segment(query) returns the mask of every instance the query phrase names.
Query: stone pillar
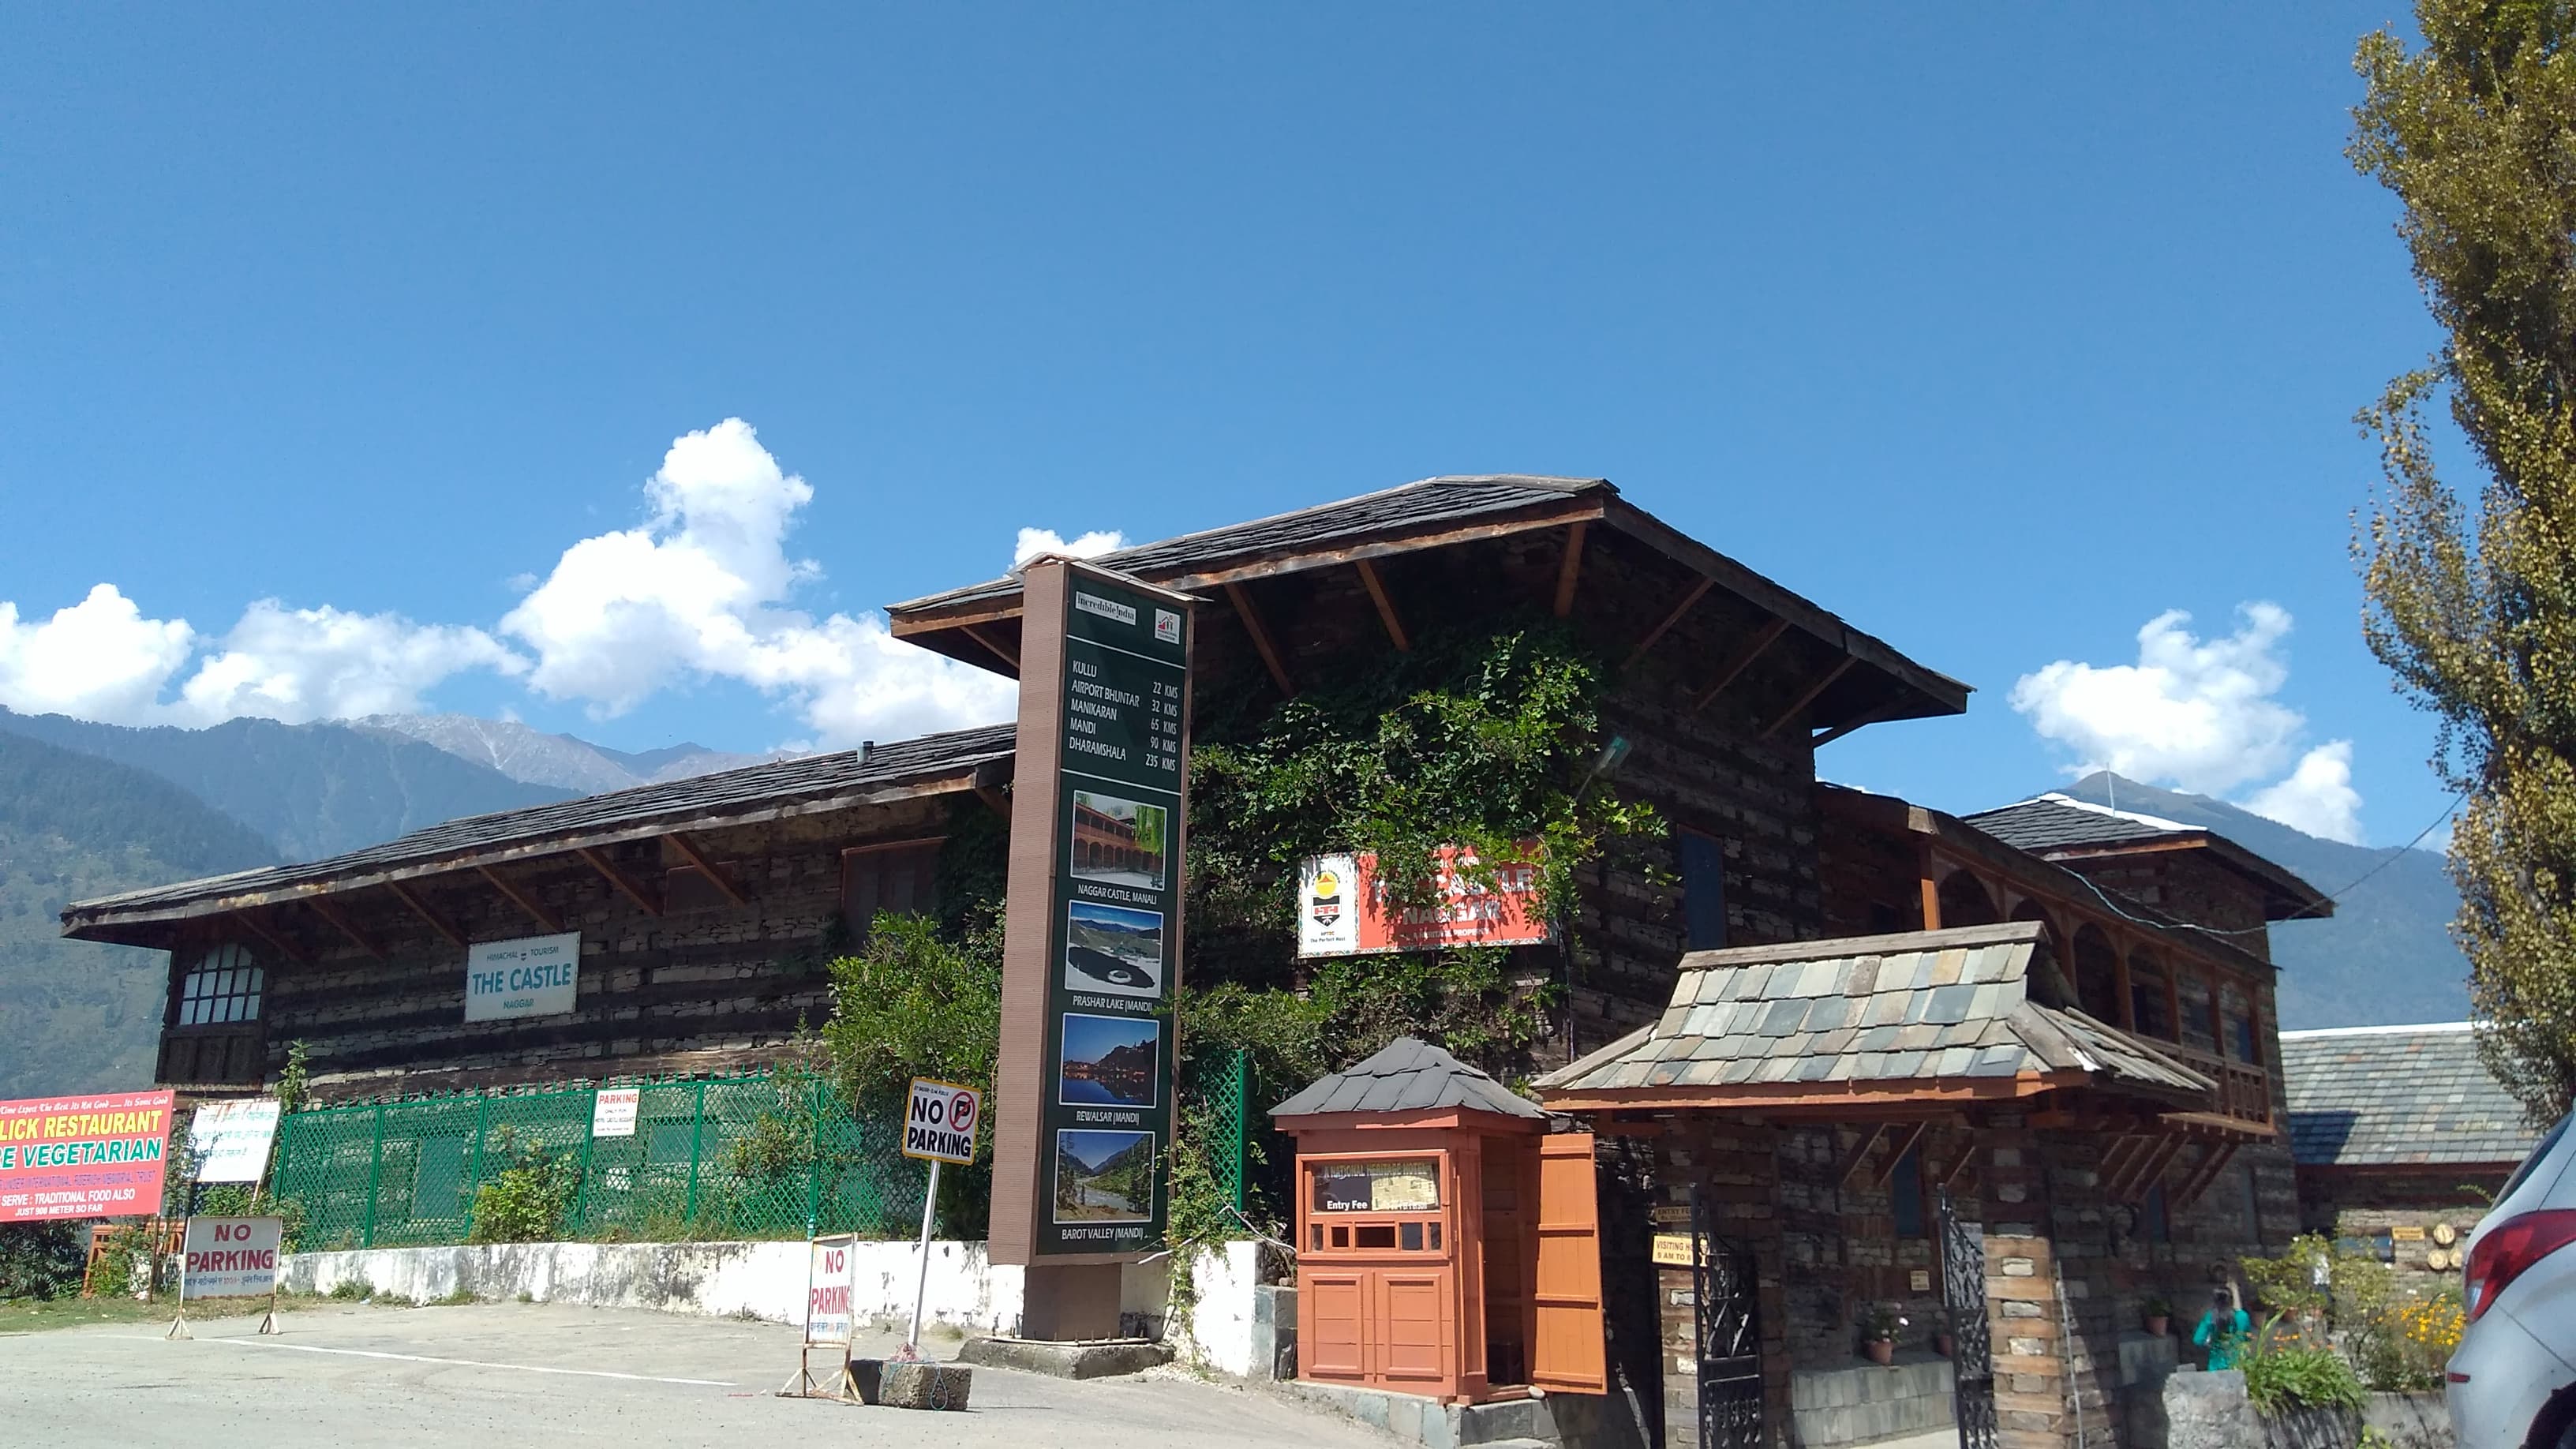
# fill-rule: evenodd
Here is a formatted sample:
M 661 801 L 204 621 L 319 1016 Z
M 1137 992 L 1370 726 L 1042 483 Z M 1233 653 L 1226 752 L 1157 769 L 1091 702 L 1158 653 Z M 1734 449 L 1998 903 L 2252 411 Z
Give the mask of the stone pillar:
M 2002 1449 L 2074 1449 L 2074 1426 L 2067 1413 L 2059 1311 L 2053 1271 L 2053 1245 L 2041 1236 L 1997 1235 L 1984 1238 L 1986 1288 L 1995 1373 L 1995 1398 Z

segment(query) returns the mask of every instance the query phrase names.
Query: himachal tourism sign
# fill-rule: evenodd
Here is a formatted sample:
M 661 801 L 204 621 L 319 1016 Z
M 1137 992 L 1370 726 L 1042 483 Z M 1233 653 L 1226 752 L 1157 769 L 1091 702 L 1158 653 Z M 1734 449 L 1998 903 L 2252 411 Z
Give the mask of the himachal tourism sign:
M 1161 1247 L 1167 1209 L 1165 1181 L 1173 1124 L 1171 1000 L 1180 958 L 1191 599 L 1076 560 L 1039 559 L 1023 572 L 1019 776 L 1014 788 L 1001 1043 L 995 1098 L 993 1262 L 1031 1264 L 1125 1261 Z
M 575 1007 L 581 945 L 578 931 L 552 935 L 475 943 L 468 947 L 464 1020 L 473 1022 L 570 1013 Z
M 151 1215 L 161 1208 L 175 1092 L 155 1091 L 0 1101 L 0 1223 L 49 1219 Z
M 1409 904 L 1391 899 L 1373 853 L 1342 853 L 1310 857 L 1301 865 L 1298 901 L 1299 956 L 1309 958 L 1431 950 L 1467 946 L 1542 944 L 1551 938 L 1539 894 L 1539 842 L 1522 842 L 1518 859 L 1493 864 L 1489 881 L 1477 880 L 1479 857 L 1471 850 L 1449 845 L 1439 849 L 1423 903 Z

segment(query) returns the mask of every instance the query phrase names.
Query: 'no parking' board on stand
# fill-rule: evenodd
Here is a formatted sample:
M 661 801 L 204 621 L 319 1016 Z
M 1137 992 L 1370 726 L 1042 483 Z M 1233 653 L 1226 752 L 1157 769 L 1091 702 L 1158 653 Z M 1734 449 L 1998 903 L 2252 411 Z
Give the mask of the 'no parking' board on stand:
M 975 1158 L 975 1137 L 980 1117 L 981 1094 L 977 1090 L 928 1079 L 913 1079 L 903 1136 L 902 1153 L 913 1158 L 969 1166 Z

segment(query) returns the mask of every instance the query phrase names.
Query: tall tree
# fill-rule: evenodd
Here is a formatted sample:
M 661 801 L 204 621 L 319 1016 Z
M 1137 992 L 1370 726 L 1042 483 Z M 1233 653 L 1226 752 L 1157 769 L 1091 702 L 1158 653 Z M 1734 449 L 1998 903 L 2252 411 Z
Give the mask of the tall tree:
M 2387 186 L 2403 204 L 2398 229 L 2445 342 L 2424 369 L 2401 376 L 2361 419 L 2382 443 L 2385 480 L 2354 540 L 2367 591 L 2366 636 L 2403 691 L 2441 720 L 2434 767 L 2467 796 L 2449 854 L 2464 905 L 2454 928 L 2471 962 L 2471 992 L 2487 1063 L 2538 1119 L 2565 1111 L 2576 1092 L 2576 50 L 2576 0 L 2417 0 L 2420 49 L 2383 30 L 2361 41 L 2354 65 L 2367 84 L 2348 152 L 2357 169 Z M 2425 409 L 2445 404 L 2484 469 L 2474 500 L 2445 483 L 2436 468 Z

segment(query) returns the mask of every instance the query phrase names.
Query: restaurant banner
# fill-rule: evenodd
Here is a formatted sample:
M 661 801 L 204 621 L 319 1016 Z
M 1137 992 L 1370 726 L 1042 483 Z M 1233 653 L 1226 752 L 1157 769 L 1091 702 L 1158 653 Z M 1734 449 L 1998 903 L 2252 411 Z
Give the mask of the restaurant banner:
M 1473 850 L 1450 846 L 1440 848 L 1428 905 L 1399 906 L 1389 899 L 1374 853 L 1343 853 L 1310 857 L 1302 863 L 1298 897 L 1299 956 L 1313 958 L 1442 949 L 1452 947 L 1540 944 L 1552 939 L 1540 897 L 1538 841 L 1522 842 L 1519 859 L 1494 865 L 1490 886 L 1473 878 L 1479 859 Z
M 160 1212 L 175 1093 L 166 1090 L 0 1101 L 0 1222 L 149 1215 Z

